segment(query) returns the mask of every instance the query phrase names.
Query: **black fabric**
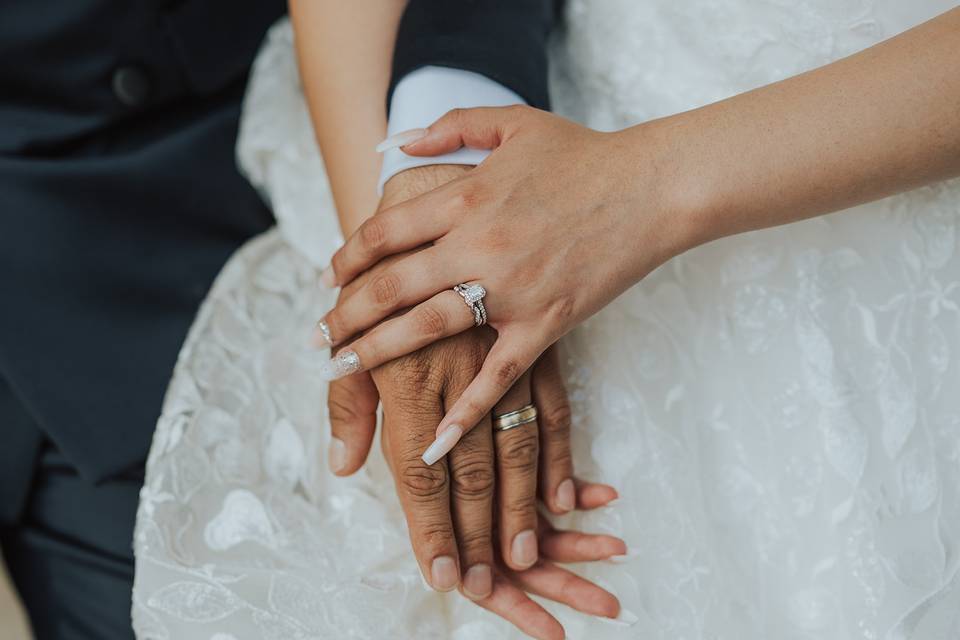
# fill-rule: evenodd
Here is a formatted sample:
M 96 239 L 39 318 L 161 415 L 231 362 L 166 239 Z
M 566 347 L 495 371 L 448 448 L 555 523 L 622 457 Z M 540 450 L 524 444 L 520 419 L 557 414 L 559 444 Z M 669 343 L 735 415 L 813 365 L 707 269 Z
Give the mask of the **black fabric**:
M 134 565 L 132 546 L 134 520 L 143 476 L 139 470 L 122 473 L 97 486 L 80 477 L 66 459 L 49 442 L 40 457 L 36 477 L 22 521 L 17 527 L 0 529 L 0 547 L 13 582 L 26 608 L 36 640 L 124 640 L 134 637 L 130 615 Z
M 560 12 L 560 2 L 551 0 L 410 0 L 402 19 L 398 34 L 390 92 L 404 76 L 420 67 L 432 65 L 457 68 L 480 73 L 515 91 L 531 105 L 543 109 L 549 108 L 547 80 L 547 40 Z
M 257 194 L 235 168 L 234 145 L 247 72 L 266 30 L 285 10 L 284 0 L 260 0 L 239 11 L 232 0 L 145 1 L 97 0 L 51 0 L 47 2 L 0 1 L 0 374 L 9 381 L 36 427 L 12 420 L 3 433 L 4 440 L 36 442 L 38 429 L 51 439 L 87 480 L 98 481 L 144 460 L 174 361 L 200 302 L 225 261 L 246 239 L 269 228 L 273 218 Z M 0 467 L 23 455 L 24 446 L 0 448 Z
M 0 457 L 0 529 L 17 521 L 26 501 L 42 439 L 41 433 L 19 399 L 6 381 L 0 378 L 0 440 L 0 446 L 11 453 Z

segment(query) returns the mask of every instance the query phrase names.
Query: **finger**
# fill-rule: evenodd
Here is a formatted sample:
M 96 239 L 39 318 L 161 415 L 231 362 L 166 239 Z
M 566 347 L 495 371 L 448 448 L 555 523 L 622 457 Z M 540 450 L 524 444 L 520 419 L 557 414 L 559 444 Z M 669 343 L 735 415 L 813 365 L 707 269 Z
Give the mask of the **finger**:
M 403 314 L 385 321 L 349 345 L 329 362 L 322 365 L 321 376 L 342 377 L 356 371 L 373 369 L 389 361 L 418 350 L 436 341 L 459 333 L 475 326 L 474 315 L 461 296 L 452 289 L 441 293 Z M 355 370 L 348 366 L 351 358 L 356 364 Z M 355 360 L 348 353 L 356 354 Z
M 409 132 L 401 132 L 384 141 L 378 148 L 385 150 L 399 145 L 408 155 L 423 156 L 432 156 L 455 151 L 464 146 L 483 149 L 494 149 L 508 139 L 524 116 L 534 110 L 519 105 L 503 107 L 491 107 L 451 110 L 431 125 L 416 139 L 409 143 Z
M 626 556 L 628 551 L 624 541 L 616 537 L 603 534 L 590 534 L 576 531 L 556 530 L 551 530 L 542 534 L 540 538 L 540 553 L 543 558 L 562 563 L 571 563 L 608 560 L 619 560 L 621 556 Z
M 448 465 L 450 469 L 452 497 L 451 510 L 463 574 L 461 591 L 473 601 L 488 597 L 492 593 L 494 557 L 492 542 L 494 495 L 494 452 L 489 419 L 464 437 L 459 445 L 448 457 Z
M 539 492 L 549 511 L 557 514 L 567 513 L 576 507 L 576 496 L 570 440 L 571 410 L 560 370 L 556 347 L 547 349 L 534 366 L 532 376 L 532 396 L 538 411 L 538 422 L 540 434 Z
M 555 601 L 587 614 L 616 619 L 620 613 L 620 604 L 616 597 L 595 584 L 565 569 L 548 562 L 542 562 L 531 568 L 518 572 L 507 572 L 508 577 L 520 588 L 527 592 Z
M 349 237 L 341 248 L 333 255 L 330 266 L 323 274 L 324 282 L 330 286 L 344 286 L 382 258 L 423 245 L 439 238 L 449 229 L 450 217 L 444 214 L 451 209 L 443 204 L 449 200 L 442 198 L 446 188 L 440 187 L 383 210 L 369 218 Z
M 532 340 L 526 335 L 520 335 L 515 339 L 512 334 L 501 333 L 484 362 L 480 372 L 439 424 L 434 442 L 424 451 L 423 458 L 429 464 L 439 460 L 456 445 L 460 438 L 483 418 L 531 365 L 547 345 L 540 345 L 538 340 Z
M 440 411 L 439 400 L 433 403 L 418 399 L 415 406 L 384 395 L 384 434 L 393 462 L 392 466 L 400 502 L 406 517 L 413 550 L 424 577 L 431 587 L 439 591 L 455 590 L 460 581 L 460 569 L 450 510 L 449 474 L 446 464 L 426 465 L 417 454 L 429 436 L 429 424 Z
M 507 620 L 524 633 L 540 640 L 563 640 L 565 636 L 564 630 L 558 621 L 541 606 L 529 598 L 523 591 L 502 575 L 496 575 L 492 594 L 487 598 L 477 601 L 478 605 Z
M 453 262 L 443 256 L 443 250 L 439 247 L 430 247 L 396 262 L 372 277 L 354 294 L 337 302 L 336 306 L 324 316 L 333 344 L 339 344 L 348 338 L 371 327 L 393 313 L 421 302 L 459 283 L 457 271 L 447 267 Z
M 619 497 L 616 489 L 608 485 L 584 481 L 574 478 L 574 483 L 577 490 L 577 509 L 584 510 L 589 510 L 605 506 L 613 506 L 613 504 Z
M 379 401 L 379 394 L 369 374 L 330 383 L 327 403 L 332 435 L 328 450 L 328 461 L 331 471 L 336 475 L 345 476 L 353 473 L 363 465 L 369 453 L 376 427 L 376 412 Z
M 535 564 L 538 558 L 538 545 L 536 531 L 538 515 L 536 499 L 537 489 L 537 469 L 539 450 L 539 437 L 536 423 L 530 423 L 505 430 L 494 430 L 494 440 L 497 469 L 497 510 L 501 555 L 506 565 L 514 570 L 523 570 Z M 530 374 L 526 373 L 494 408 L 494 415 L 502 415 L 522 408 L 530 403 Z

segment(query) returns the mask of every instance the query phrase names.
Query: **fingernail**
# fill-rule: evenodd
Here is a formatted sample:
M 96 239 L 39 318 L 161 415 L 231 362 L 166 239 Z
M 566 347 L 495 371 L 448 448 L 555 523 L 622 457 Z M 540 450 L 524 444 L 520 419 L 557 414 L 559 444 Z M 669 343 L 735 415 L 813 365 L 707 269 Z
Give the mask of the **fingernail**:
M 639 553 L 635 552 L 630 552 L 628 549 L 628 552 L 624 554 L 614 555 L 609 557 L 606 561 L 616 564 L 624 564 L 633 561 L 639 557 Z
M 628 627 L 632 627 L 639 621 L 639 617 L 627 609 L 621 608 L 619 615 L 615 618 L 601 618 L 605 621 L 618 626 Z
M 463 590 L 466 595 L 474 600 L 480 600 L 489 596 L 492 591 L 493 580 L 491 568 L 485 564 L 478 564 L 470 568 L 466 573 L 463 582 Z
M 442 591 L 449 591 L 455 588 L 458 582 L 457 567 L 452 557 L 445 556 L 434 559 L 431 567 L 432 579 L 432 587 L 437 590 Z
M 400 132 L 388 137 L 376 146 L 375 152 L 382 153 L 390 149 L 401 147 L 410 144 L 423 138 L 427 135 L 428 130 L 423 128 L 418 128 Z
M 345 443 L 341 440 L 335 437 L 331 439 L 328 450 L 328 460 L 331 471 L 336 473 L 344 468 L 346 461 L 346 450 Z
M 432 465 L 445 455 L 457 444 L 463 433 L 462 428 L 458 425 L 453 424 L 448 426 L 425 451 L 422 456 L 423 461 L 428 465 Z
M 317 322 L 311 338 L 311 344 L 316 348 L 325 348 L 333 345 L 333 343 L 328 323 L 324 319 Z
M 526 530 L 517 534 L 514 538 L 511 547 L 511 557 L 515 565 L 525 568 L 533 565 L 537 560 L 538 552 L 536 535 L 533 530 Z
M 556 496 L 556 502 L 558 507 L 565 511 L 572 511 L 575 507 L 575 489 L 574 482 L 568 478 L 561 482 L 557 489 Z
M 603 506 L 607 508 L 614 507 L 620 504 L 622 499 L 618 497 L 610 501 L 604 505 Z
M 321 378 L 327 381 L 335 380 L 346 376 L 357 371 L 361 368 L 359 357 L 354 351 L 342 351 L 320 366 L 320 374 Z
M 336 276 L 332 266 L 328 266 L 321 272 L 321 281 L 324 286 L 331 289 L 336 287 Z

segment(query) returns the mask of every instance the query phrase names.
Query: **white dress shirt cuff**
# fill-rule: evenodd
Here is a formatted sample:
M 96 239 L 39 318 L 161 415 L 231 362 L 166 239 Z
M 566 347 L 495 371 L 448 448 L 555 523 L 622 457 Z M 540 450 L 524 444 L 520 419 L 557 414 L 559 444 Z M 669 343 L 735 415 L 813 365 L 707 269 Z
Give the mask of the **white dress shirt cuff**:
M 487 106 L 504 106 L 526 103 L 518 94 L 481 74 L 453 68 L 427 66 L 416 70 L 402 78 L 395 88 L 391 101 L 388 129 L 388 136 L 410 129 L 427 127 L 451 109 Z M 489 155 L 489 150 L 462 148 L 452 153 L 429 157 L 412 157 L 396 148 L 387 150 L 384 154 L 378 186 L 381 195 L 385 183 L 396 174 L 409 168 L 438 164 L 454 164 L 477 165 Z

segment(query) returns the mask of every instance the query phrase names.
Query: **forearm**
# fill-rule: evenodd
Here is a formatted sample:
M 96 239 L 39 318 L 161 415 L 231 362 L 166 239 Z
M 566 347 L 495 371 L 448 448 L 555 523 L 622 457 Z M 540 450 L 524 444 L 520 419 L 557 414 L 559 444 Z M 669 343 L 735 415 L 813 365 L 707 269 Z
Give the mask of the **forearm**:
M 679 213 L 679 250 L 726 235 L 776 225 L 839 210 L 960 174 L 960 25 L 960 10 L 954 10 L 863 52 L 818 69 L 703 108 L 637 127 L 625 133 L 663 150 L 657 175 L 669 189 L 668 199 Z
M 290 13 L 295 32 L 300 71 L 318 144 L 322 153 L 333 193 L 342 230 L 346 236 L 376 211 L 379 198 L 376 187 L 381 158 L 373 149 L 386 133 L 386 94 L 390 80 L 393 49 L 400 18 L 406 4 L 405 0 L 350 0 L 290 0 Z

